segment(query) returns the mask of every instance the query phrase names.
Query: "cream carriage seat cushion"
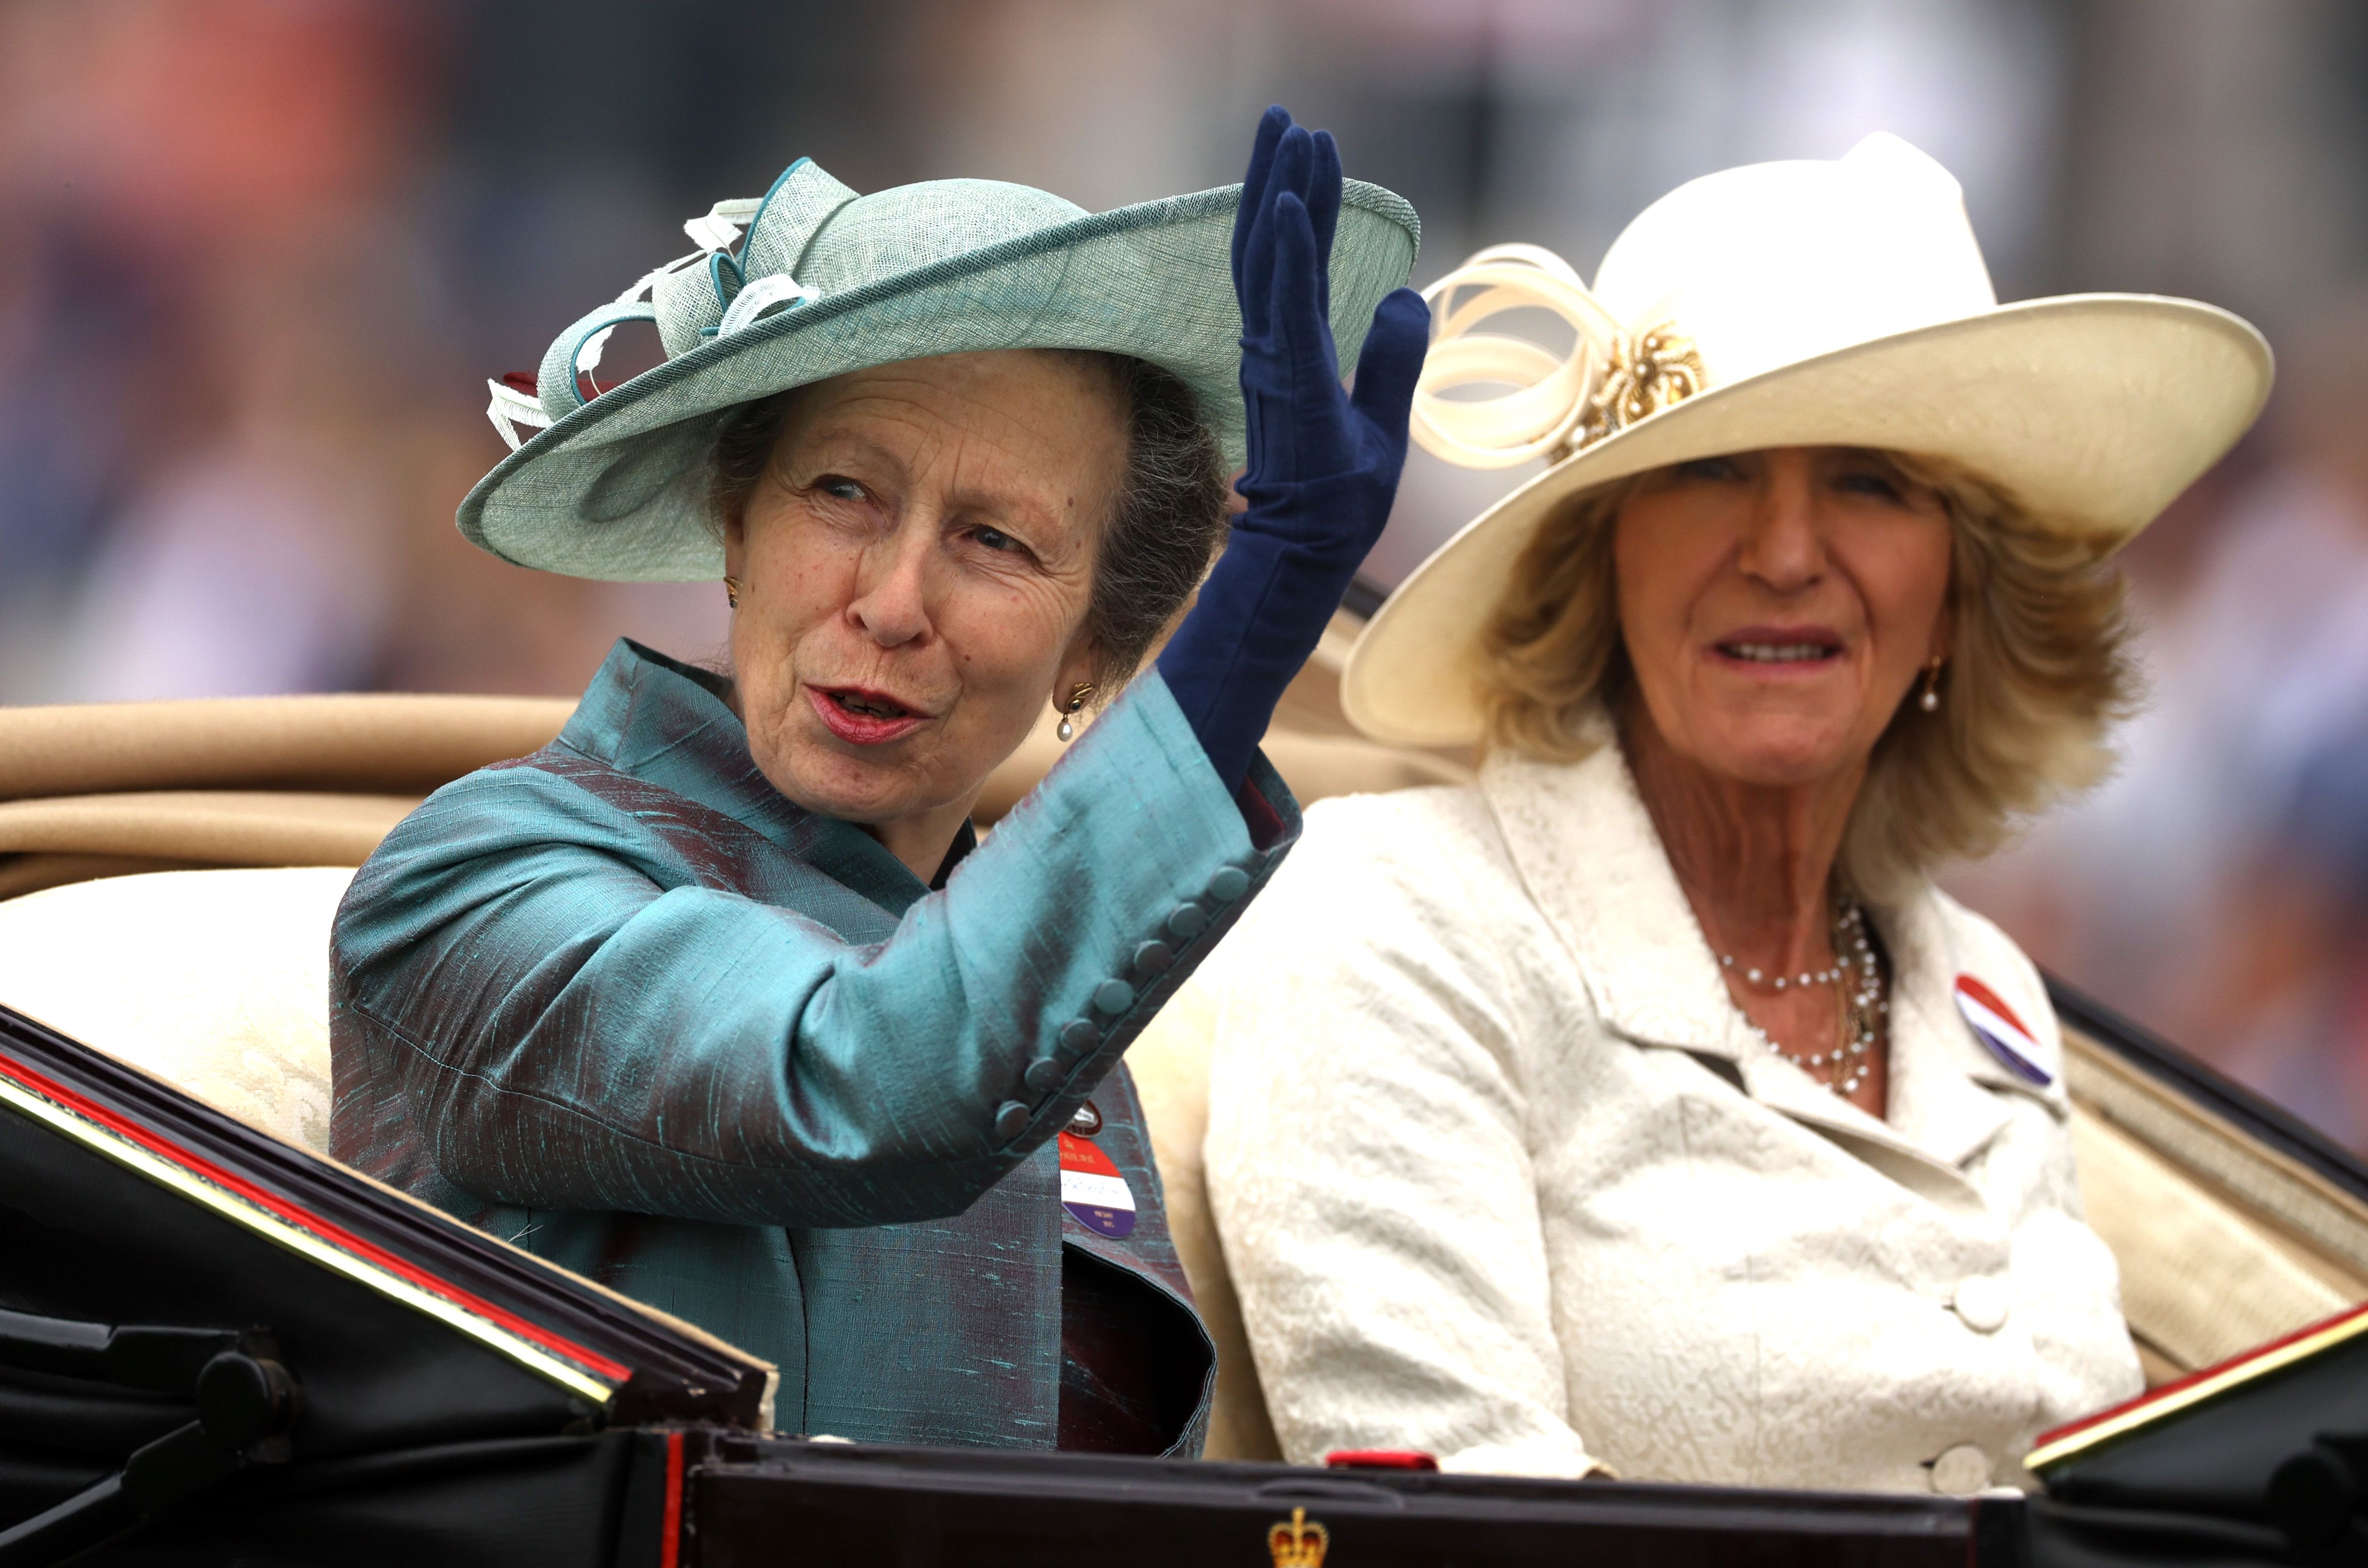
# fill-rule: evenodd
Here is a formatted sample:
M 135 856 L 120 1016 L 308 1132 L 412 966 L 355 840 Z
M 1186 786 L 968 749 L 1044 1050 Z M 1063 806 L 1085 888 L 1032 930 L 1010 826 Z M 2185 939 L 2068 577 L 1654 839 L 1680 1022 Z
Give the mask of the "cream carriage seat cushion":
M 0 1001 L 289 1142 L 326 1153 L 332 1101 L 327 1013 L 328 945 L 336 908 L 354 873 L 348 867 L 169 871 L 77 882 L 0 902 Z

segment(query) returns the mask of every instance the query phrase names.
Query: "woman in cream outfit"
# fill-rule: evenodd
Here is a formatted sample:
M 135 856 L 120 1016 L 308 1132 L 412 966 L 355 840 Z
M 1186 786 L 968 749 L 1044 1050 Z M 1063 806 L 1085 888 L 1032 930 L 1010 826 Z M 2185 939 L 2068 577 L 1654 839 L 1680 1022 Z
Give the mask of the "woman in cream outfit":
M 1998 929 L 1933 887 L 1931 867 L 1992 848 L 2013 821 L 2098 776 L 2105 729 L 2129 702 L 2119 582 L 2107 558 L 2235 441 L 2267 395 L 2267 347 L 2242 321 L 2186 301 L 2091 295 L 1998 306 L 1952 176 L 1905 142 L 1877 135 L 1839 161 L 1748 166 L 1691 182 L 1642 214 L 1610 251 L 1591 292 L 1547 252 L 1502 246 L 1442 281 L 1417 432 L 1434 451 L 1473 464 L 1551 463 L 1441 550 L 1383 608 L 1348 665 L 1343 702 L 1368 734 L 1406 744 L 1483 744 L 1477 785 L 1333 801 L 1310 811 L 1300 853 L 1194 982 L 1217 1024 L 1207 1157 L 1212 1198 L 1276 1428 L 1291 1459 L 1367 1446 L 1431 1449 L 1451 1469 L 1766 1485 L 1970 1492 L 2016 1482 L 2037 1433 L 2140 1391 L 2111 1255 L 2080 1218 L 2055 1021 L 2035 968 Z M 1568 357 L 1475 328 L 1498 312 L 1545 306 L 1579 330 Z M 1441 394 L 1484 381 L 1518 389 L 1476 403 Z

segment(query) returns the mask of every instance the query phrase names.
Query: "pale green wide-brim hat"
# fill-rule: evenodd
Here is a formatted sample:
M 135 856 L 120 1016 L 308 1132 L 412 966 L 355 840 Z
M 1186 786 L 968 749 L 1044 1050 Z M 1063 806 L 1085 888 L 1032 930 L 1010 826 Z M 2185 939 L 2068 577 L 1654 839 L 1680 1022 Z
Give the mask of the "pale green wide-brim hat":
M 1240 318 L 1229 266 L 1238 185 L 1092 214 L 1041 189 L 987 180 L 939 180 L 860 196 L 803 158 L 759 200 L 725 202 L 684 227 L 702 248 L 646 276 L 620 299 L 575 322 L 553 342 L 539 370 L 535 397 L 496 381 L 489 415 L 514 443 L 520 426 L 542 426 L 475 485 L 458 511 L 462 534 L 497 557 L 533 568 L 604 580 L 692 580 L 721 575 L 723 553 L 706 500 L 710 452 L 722 416 L 733 406 L 852 370 L 929 356 L 1022 347 L 1098 350 L 1138 358 L 1172 371 L 1190 387 L 1231 467 L 1243 461 L 1244 415 L 1238 383 Z M 1420 233 L 1414 209 L 1377 186 L 1347 180 L 1330 265 L 1331 322 L 1341 364 L 1352 364 L 1379 300 L 1408 278 Z M 629 321 L 654 321 L 667 358 L 614 388 L 586 385 L 612 328 Z

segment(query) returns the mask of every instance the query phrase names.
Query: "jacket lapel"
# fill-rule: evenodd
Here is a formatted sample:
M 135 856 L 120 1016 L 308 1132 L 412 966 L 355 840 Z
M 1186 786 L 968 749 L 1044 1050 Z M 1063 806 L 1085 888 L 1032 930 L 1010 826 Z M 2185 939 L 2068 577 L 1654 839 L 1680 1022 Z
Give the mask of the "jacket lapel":
M 1962 1168 L 2006 1124 L 2006 1108 L 1970 1075 L 1981 1053 L 1956 1016 L 1950 991 L 1954 972 L 1936 893 L 1927 889 L 1896 913 L 1871 912 L 1890 944 L 1896 974 L 1890 1024 L 1891 1118 L 1879 1120 L 1840 1099 L 1794 1065 L 1767 1051 L 1732 1001 L 1605 719 L 1597 717 L 1598 749 L 1577 765 L 1544 764 L 1500 751 L 1484 764 L 1480 782 L 1526 890 L 1566 947 L 1600 1017 L 1613 1033 L 1634 1042 L 1720 1060 L 1749 1097 L 1827 1136 L 1890 1177 L 1952 1210 L 1978 1208 L 1983 1200 Z
M 1959 1007 L 1954 989 L 1960 975 L 1970 975 L 2010 1003 L 2022 1019 L 2044 1022 L 2046 997 L 2031 993 L 2028 963 L 1995 928 L 1958 910 L 1952 920 L 1947 897 L 1929 887 L 1885 921 L 1898 975 L 1893 1005 L 1892 1121 L 1909 1135 L 1956 1165 L 1972 1160 L 2006 1124 L 2016 1098 L 2038 1101 L 2061 1121 L 2070 1115 L 2058 1044 L 2050 1029 L 2034 1055 L 2052 1082 L 2036 1086 L 2015 1075 L 1979 1039 Z
M 1606 722 L 1599 749 L 1577 765 L 1548 765 L 1498 751 L 1483 767 L 1480 782 L 1524 885 L 1575 960 L 1591 1001 L 1608 1027 L 1625 1037 L 1741 1062 L 1752 1037 L 1725 994 L 1723 983 Z
M 1962 1166 L 1987 1145 L 2009 1120 L 2009 1104 L 1974 1079 L 1979 1051 L 1952 999 L 1951 987 L 1961 962 L 1941 918 L 1935 896 L 1928 891 L 1894 913 L 1884 923 L 1895 974 L 1890 1014 L 1889 1120 L 1897 1131 L 1952 1166 Z

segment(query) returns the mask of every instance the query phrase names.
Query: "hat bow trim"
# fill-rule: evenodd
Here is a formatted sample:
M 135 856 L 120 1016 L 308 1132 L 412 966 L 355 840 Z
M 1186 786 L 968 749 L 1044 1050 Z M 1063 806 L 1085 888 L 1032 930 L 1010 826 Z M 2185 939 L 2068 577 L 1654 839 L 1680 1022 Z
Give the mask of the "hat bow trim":
M 1597 299 L 1563 258 L 1538 245 L 1509 244 L 1486 248 L 1423 290 L 1434 322 L 1431 347 L 1415 396 L 1412 434 L 1427 451 L 1461 466 L 1486 469 L 1511 467 L 1542 457 L 1553 462 L 1704 390 L 1706 374 L 1695 344 L 1669 320 L 1631 330 Z M 1564 320 L 1574 331 L 1573 347 L 1560 355 L 1530 339 L 1478 329 L 1488 318 L 1523 309 L 1543 309 Z M 1446 394 L 1483 384 L 1511 387 L 1511 391 L 1477 401 Z
M 791 274 L 817 229 L 858 194 L 803 157 L 785 170 L 764 197 L 724 199 L 681 226 L 699 248 L 644 273 L 614 301 L 586 315 L 554 338 L 535 378 L 537 395 L 529 397 L 516 386 L 489 379 L 487 416 L 511 450 L 604 392 L 595 374 L 615 328 L 637 320 L 655 323 L 669 359 L 715 337 L 729 335 L 769 315 L 820 300 L 822 291 Z

